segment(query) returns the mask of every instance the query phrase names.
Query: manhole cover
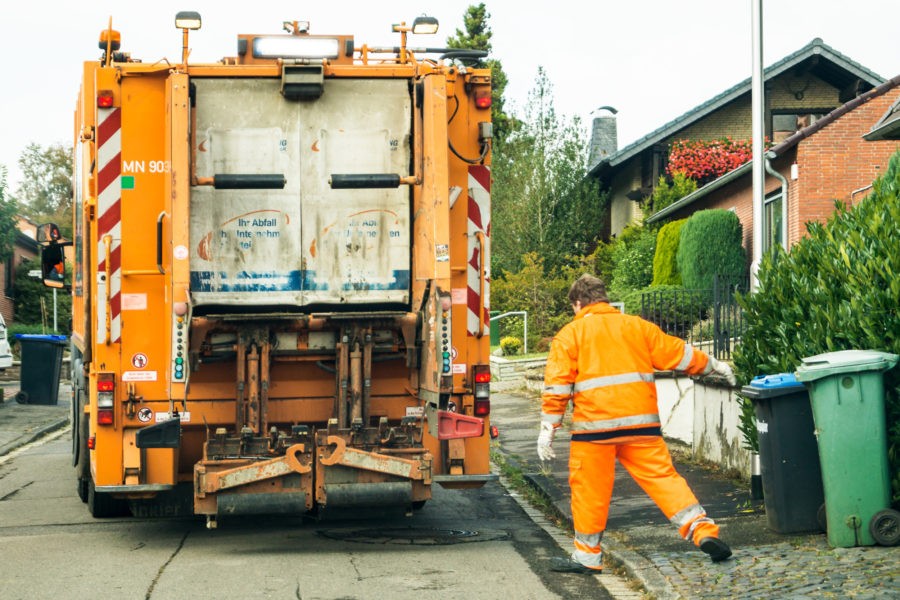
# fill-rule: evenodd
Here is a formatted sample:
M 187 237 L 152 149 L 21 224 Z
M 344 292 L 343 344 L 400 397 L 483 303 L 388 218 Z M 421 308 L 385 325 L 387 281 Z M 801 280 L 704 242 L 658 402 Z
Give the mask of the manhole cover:
M 349 542 L 372 544 L 393 545 L 447 545 L 460 543 L 494 541 L 509 539 L 509 535 L 506 531 L 491 530 L 420 529 L 403 528 L 377 528 L 358 530 L 321 530 L 317 534 L 331 539 Z

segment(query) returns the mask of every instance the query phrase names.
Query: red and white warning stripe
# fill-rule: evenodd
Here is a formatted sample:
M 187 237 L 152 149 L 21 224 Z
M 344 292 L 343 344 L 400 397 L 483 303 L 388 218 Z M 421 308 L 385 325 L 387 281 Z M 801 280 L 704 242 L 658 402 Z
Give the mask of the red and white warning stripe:
M 478 165 L 469 166 L 468 177 L 468 214 L 467 227 L 468 249 L 467 282 L 467 333 L 471 336 L 488 334 L 489 329 L 490 237 L 490 218 L 491 213 L 490 190 L 491 183 L 489 167 Z M 485 275 L 483 298 L 480 293 L 481 288 L 480 269 L 483 263 Z M 479 241 L 479 237 L 484 240 L 484 248 Z M 478 236 L 479 231 L 483 236 Z
M 98 241 L 96 255 L 98 274 L 98 300 L 95 304 L 97 313 L 97 335 L 99 340 L 106 340 L 107 326 L 107 296 L 109 300 L 109 342 L 114 343 L 119 342 L 121 334 L 121 108 L 98 108 L 98 125 L 97 130 L 98 152 Z M 106 264 L 106 237 L 110 239 L 109 282 L 105 278 Z

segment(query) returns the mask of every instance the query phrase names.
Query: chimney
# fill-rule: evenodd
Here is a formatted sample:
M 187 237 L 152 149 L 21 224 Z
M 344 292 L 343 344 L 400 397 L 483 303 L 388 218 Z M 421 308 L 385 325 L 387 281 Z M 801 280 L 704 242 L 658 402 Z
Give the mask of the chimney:
M 592 130 L 589 151 L 589 165 L 590 167 L 607 158 L 612 154 L 617 151 L 617 131 L 616 116 L 617 110 L 609 106 L 601 106 L 593 112 Z M 611 114 L 600 114 L 602 111 L 607 111 Z

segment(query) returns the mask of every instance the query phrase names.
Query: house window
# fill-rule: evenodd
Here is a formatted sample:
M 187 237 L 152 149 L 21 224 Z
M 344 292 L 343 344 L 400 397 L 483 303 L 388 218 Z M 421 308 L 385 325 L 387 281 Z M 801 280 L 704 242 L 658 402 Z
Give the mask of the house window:
M 830 111 L 823 109 L 809 112 L 799 112 L 795 111 L 787 112 L 773 112 L 772 117 L 772 121 L 773 143 L 779 143 L 794 133 L 811 125 Z
M 765 197 L 764 210 L 764 251 L 771 250 L 774 246 L 784 246 L 783 227 L 783 214 L 782 212 L 783 200 L 781 189 Z

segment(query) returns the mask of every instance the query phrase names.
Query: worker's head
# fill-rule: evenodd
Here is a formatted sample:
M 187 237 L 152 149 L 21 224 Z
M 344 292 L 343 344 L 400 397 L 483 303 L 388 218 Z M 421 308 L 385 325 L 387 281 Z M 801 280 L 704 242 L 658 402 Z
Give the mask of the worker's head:
M 609 302 L 605 284 L 602 280 L 589 274 L 584 274 L 575 281 L 570 288 L 568 295 L 569 301 L 577 312 L 588 305 L 600 302 Z

